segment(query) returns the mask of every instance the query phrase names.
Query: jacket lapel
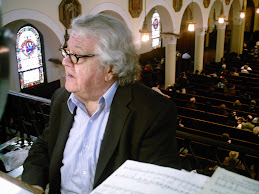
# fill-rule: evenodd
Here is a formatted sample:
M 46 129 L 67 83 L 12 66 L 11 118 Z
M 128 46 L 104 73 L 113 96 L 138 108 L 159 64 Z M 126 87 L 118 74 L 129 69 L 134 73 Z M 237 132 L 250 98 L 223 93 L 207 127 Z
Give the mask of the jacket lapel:
M 58 134 L 57 143 L 53 151 L 53 155 L 52 160 L 50 168 L 50 172 L 51 172 L 53 176 L 49 176 L 54 178 L 50 180 L 54 186 L 56 183 L 58 186 L 61 180 L 60 173 L 60 169 L 62 165 L 63 154 L 66 142 L 67 141 L 69 132 L 72 126 L 73 120 L 75 113 L 75 111 L 74 110 L 74 114 L 71 114 L 67 107 L 67 103 L 65 102 L 63 102 L 62 106 L 62 110 L 60 113 L 61 121 L 63 121 L 64 122 L 60 123 L 60 129 L 61 129 Z
M 53 154 L 57 157 L 62 160 L 63 158 L 63 153 L 68 136 L 69 133 L 72 126 L 73 120 L 75 114 L 75 110 L 73 115 L 72 115 L 68 109 L 67 104 L 65 101 L 62 106 L 61 117 L 62 123 L 60 123 L 60 129 L 63 129 L 59 132 L 58 136 L 57 141 L 58 142 L 60 143 L 56 144 L 55 148 L 53 152 Z
M 127 106 L 132 100 L 132 87 L 130 86 L 122 86 L 124 87 L 119 86 L 117 90 L 112 103 L 109 117 L 106 128 L 101 147 L 98 161 L 95 175 L 94 186 L 95 187 L 98 180 L 103 172 L 111 157 L 118 143 L 125 123 L 129 115 L 130 111 L 128 107 Z

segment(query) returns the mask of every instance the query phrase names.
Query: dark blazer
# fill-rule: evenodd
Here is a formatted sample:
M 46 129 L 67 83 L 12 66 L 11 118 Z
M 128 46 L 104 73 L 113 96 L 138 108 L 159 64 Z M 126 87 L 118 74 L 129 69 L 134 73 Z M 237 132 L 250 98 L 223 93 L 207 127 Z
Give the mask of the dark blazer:
M 178 168 L 178 158 L 175 135 L 176 131 L 176 118 L 177 116 L 176 107 L 172 100 L 166 98 L 160 94 L 145 86 L 139 83 L 135 83 L 125 86 L 119 86 L 116 92 L 112 103 L 109 117 L 99 155 L 94 182 L 94 188 L 101 183 L 128 159 L 138 161 Z M 64 88 L 60 88 L 54 94 L 51 101 L 51 111 L 48 125 L 41 136 L 35 141 L 24 164 L 24 171 L 22 176 L 22 180 L 33 185 L 41 185 L 44 189 L 49 182 L 50 185 L 50 193 L 59 193 L 61 178 L 60 169 L 62 165 L 63 153 L 70 129 L 72 127 L 74 115 L 69 112 L 67 105 L 67 100 L 70 94 Z

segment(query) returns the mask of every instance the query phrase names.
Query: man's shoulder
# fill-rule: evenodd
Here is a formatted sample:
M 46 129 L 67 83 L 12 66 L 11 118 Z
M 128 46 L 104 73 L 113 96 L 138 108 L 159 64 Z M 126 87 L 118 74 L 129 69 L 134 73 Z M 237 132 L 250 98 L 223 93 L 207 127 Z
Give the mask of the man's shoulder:
M 57 89 L 54 93 L 52 97 L 53 98 L 51 99 L 56 101 L 57 100 L 59 101 L 68 99 L 68 97 L 69 97 L 71 93 L 66 90 L 65 87 L 60 87 L 62 88 Z
M 131 88 L 132 94 L 132 98 L 135 103 L 135 104 L 146 105 L 159 106 L 161 106 L 161 104 L 172 105 L 174 105 L 174 103 L 172 100 L 165 97 L 159 93 L 148 87 L 142 84 L 143 83 L 136 82 L 125 87 Z
M 157 99 L 158 98 L 165 99 L 165 100 L 167 99 L 156 91 L 149 87 L 148 87 L 141 83 L 137 82 L 133 84 L 132 83 L 133 92 L 134 92 L 133 94 L 142 96 L 143 97 L 147 97 L 152 99 L 153 98 Z

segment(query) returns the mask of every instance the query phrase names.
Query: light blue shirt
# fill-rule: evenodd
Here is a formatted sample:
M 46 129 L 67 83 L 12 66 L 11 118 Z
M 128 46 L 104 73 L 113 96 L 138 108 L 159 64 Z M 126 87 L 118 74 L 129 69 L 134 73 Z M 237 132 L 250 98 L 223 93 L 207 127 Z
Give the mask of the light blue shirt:
M 91 192 L 93 189 L 94 178 L 101 145 L 108 119 L 111 105 L 113 98 L 118 86 L 116 81 L 108 90 L 99 100 L 99 107 L 97 111 L 90 117 L 83 103 L 78 100 L 72 92 L 67 102 L 69 109 L 72 115 L 74 110 L 77 107 L 73 125 L 70 131 L 68 139 L 64 150 L 61 171 L 61 193 L 82 193 L 86 194 Z

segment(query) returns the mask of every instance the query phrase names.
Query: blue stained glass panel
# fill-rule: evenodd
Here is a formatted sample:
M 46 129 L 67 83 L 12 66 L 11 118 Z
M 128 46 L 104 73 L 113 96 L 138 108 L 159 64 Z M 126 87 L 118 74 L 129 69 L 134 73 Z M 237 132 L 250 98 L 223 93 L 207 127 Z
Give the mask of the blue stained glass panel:
M 42 59 L 42 55 L 40 38 L 39 34 L 37 30 L 31 26 L 26 26 L 22 28 L 17 32 L 16 47 L 16 54 L 18 66 L 18 70 L 20 81 L 20 85 L 21 89 L 31 87 L 38 84 L 43 83 L 44 83 L 44 73 Z
M 158 10 L 155 10 L 152 16 L 152 48 L 155 49 L 161 47 L 161 28 L 160 17 L 157 11 Z

